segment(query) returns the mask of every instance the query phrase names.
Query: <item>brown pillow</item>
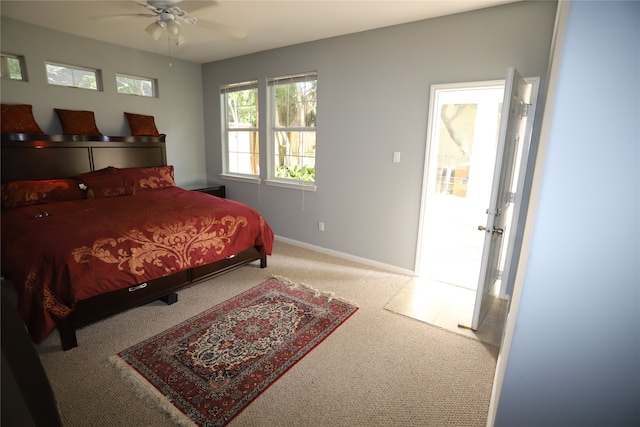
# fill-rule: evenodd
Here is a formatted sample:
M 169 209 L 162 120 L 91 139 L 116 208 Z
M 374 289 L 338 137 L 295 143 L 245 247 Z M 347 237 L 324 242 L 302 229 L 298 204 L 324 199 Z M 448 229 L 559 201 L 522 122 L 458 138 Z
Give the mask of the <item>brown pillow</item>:
M 32 105 L 28 104 L 1 104 L 1 115 L 0 119 L 1 123 L 1 129 L 2 133 L 30 133 L 43 134 L 43 132 L 33 117 L 32 109 Z
M 6 208 L 15 208 L 32 205 L 84 199 L 86 197 L 85 192 L 79 187 L 80 181 L 76 179 L 53 179 L 49 180 L 25 180 L 9 182 L 2 185 L 2 205 Z
M 85 173 L 78 175 L 79 180 L 87 186 L 87 198 L 103 198 L 124 196 L 133 194 L 132 188 L 125 186 L 125 182 L 120 169 L 111 166 L 97 171 Z
M 55 109 L 55 111 L 58 116 L 62 126 L 63 135 L 79 135 L 102 136 L 102 134 L 98 129 L 96 124 L 94 112 L 92 111 L 71 110 L 59 109 Z
M 166 166 L 139 168 L 128 168 L 120 170 L 125 181 L 125 186 L 133 188 L 134 193 L 150 189 L 176 186 L 174 178 L 174 168 L 171 164 Z
M 155 123 L 154 117 L 152 116 L 123 112 L 129 124 L 132 136 L 160 136 Z

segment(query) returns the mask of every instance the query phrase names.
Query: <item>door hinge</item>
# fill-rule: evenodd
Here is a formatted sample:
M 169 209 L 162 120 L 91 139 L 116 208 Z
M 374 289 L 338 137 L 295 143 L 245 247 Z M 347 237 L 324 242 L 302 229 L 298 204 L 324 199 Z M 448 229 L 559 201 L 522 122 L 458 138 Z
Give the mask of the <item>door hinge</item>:
M 508 191 L 507 196 L 508 203 L 515 203 L 515 199 L 516 193 L 514 192 L 509 192 Z
M 529 115 L 529 107 L 532 105 L 527 103 L 521 102 L 519 117 L 521 119 L 524 117 L 528 117 Z

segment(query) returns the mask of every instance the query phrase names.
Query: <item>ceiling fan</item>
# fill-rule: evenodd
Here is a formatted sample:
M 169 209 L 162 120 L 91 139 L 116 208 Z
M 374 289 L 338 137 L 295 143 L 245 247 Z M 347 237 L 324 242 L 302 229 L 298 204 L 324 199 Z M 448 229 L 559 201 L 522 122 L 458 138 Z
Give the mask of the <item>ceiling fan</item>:
M 137 4 L 150 11 L 149 13 L 139 13 L 137 16 L 156 18 L 155 21 L 148 25 L 145 30 L 154 40 L 158 40 L 165 30 L 170 40 L 171 40 L 177 45 L 183 44 L 186 40 L 180 22 L 195 26 L 197 24 L 201 27 L 228 35 L 237 38 L 244 38 L 245 34 L 241 32 L 217 23 L 201 20 L 191 14 L 196 11 L 216 5 L 216 1 L 192 1 L 170 0 L 149 0 L 145 2 L 136 1 Z
M 147 26 L 145 30 L 154 40 L 158 40 L 165 29 L 169 38 L 175 40 L 176 45 L 181 45 L 186 41 L 178 20 L 194 26 L 199 20 L 195 17 L 187 14 L 187 12 L 177 6 L 178 1 L 165 1 L 149 0 L 145 3 L 141 2 L 136 2 L 153 13 L 140 13 L 139 16 L 157 18 L 154 22 Z M 205 3 L 207 7 L 210 5 Z

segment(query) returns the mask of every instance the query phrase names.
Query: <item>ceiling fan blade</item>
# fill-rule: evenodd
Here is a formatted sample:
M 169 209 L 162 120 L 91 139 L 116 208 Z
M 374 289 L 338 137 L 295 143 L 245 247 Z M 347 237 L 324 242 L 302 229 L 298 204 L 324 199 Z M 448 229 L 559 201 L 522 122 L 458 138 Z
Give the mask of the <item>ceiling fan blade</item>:
M 199 19 L 198 20 L 196 26 L 214 32 L 216 32 L 224 36 L 239 39 L 244 39 L 248 35 L 244 31 L 221 24 L 215 22 Z
M 123 14 L 109 15 L 97 16 L 91 17 L 91 19 L 102 20 L 106 21 L 109 20 L 120 20 L 122 19 L 135 17 L 154 18 L 158 16 L 154 14 L 136 13 L 131 13 L 129 14 Z
M 193 14 L 194 12 L 209 8 L 214 6 L 218 6 L 218 2 L 214 0 L 207 0 L 203 1 L 201 0 L 197 1 L 189 0 L 179 1 L 175 2 L 175 5 L 184 11 L 188 14 Z
M 134 3 L 139 6 L 149 10 L 150 11 L 155 13 L 159 13 L 158 12 L 157 8 L 150 4 L 145 1 L 135 0 L 131 0 L 131 3 Z

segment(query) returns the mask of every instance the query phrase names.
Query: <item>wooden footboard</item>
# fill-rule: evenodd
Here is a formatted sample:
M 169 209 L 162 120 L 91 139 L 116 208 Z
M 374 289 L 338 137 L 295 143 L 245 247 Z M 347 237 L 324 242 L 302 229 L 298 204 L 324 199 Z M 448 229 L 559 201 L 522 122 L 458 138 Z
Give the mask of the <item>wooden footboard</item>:
M 260 259 L 260 268 L 267 268 L 267 255 L 263 253 L 256 247 L 251 247 L 235 256 L 202 266 L 195 267 L 175 274 L 127 288 L 100 295 L 78 302 L 72 313 L 56 325 L 60 336 L 62 347 L 65 351 L 78 346 L 76 331 L 79 328 L 135 307 L 143 305 L 171 294 L 180 289 L 211 278 Z

